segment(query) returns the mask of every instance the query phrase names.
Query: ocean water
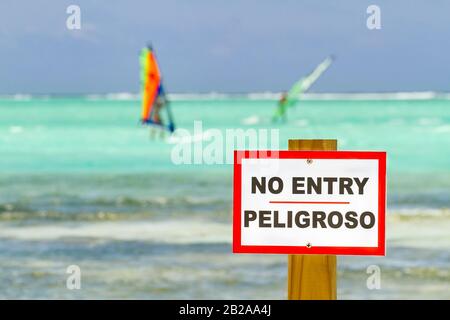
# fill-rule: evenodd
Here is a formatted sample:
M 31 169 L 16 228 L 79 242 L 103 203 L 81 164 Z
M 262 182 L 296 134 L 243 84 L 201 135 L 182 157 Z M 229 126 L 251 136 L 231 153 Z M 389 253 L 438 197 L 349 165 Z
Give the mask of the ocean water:
M 108 299 L 113 298 L 169 299 L 186 298 L 282 299 L 286 297 L 287 257 L 283 255 L 231 255 L 232 166 L 228 164 L 175 164 L 173 160 L 174 140 L 152 137 L 148 129 L 139 124 L 139 101 L 130 96 L 50 97 L 0 97 L 0 298 Z M 204 131 L 211 129 L 279 129 L 279 148 L 286 149 L 288 138 L 337 138 L 339 150 L 386 150 L 388 155 L 387 257 L 338 257 L 338 295 L 340 299 L 424 298 L 450 299 L 450 99 L 413 99 L 313 99 L 302 101 L 290 114 L 286 124 L 272 124 L 270 120 L 276 103 L 271 96 L 183 96 L 173 98 L 171 103 L 178 127 L 190 131 L 195 141 L 194 121 L 200 121 Z M 67 268 L 70 264 L 81 267 L 81 290 L 66 289 Z M 367 288 L 367 267 L 378 265 L 381 271 L 381 289 L 372 291 Z

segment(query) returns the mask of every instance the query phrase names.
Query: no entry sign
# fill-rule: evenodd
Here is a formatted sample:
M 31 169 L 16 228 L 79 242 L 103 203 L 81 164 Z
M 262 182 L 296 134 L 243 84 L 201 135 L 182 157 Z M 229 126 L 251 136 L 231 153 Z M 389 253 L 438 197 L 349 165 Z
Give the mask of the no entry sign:
M 233 251 L 237 253 L 323 254 L 342 255 L 385 255 L 386 152 L 318 151 L 235 151 L 234 178 Z

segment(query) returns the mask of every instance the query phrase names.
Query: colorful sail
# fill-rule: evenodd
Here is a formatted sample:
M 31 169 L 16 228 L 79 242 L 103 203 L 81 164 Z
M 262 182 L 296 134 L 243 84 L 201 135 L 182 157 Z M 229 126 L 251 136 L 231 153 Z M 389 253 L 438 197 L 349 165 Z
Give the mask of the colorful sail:
M 141 120 L 143 124 L 155 125 L 173 132 L 175 129 L 173 118 L 170 108 L 162 83 L 162 79 L 156 57 L 152 48 L 150 47 L 142 49 L 140 56 L 141 72 L 141 81 L 142 105 Z M 162 119 L 161 112 L 162 108 L 165 110 L 167 123 Z
M 147 123 L 150 119 L 151 111 L 158 93 L 159 88 L 161 83 L 161 78 L 158 66 L 153 52 L 151 48 L 144 48 L 141 52 L 140 58 L 141 64 L 141 73 L 142 95 L 142 121 Z

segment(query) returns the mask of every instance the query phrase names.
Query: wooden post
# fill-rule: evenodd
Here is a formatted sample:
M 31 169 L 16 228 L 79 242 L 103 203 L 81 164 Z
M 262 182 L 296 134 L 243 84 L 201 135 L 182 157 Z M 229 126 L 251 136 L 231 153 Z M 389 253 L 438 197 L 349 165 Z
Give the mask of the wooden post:
M 335 255 L 288 255 L 288 300 L 334 300 L 337 298 L 336 289 L 336 270 L 337 260 Z M 333 151 L 337 150 L 337 140 L 289 140 L 288 150 L 319 151 Z

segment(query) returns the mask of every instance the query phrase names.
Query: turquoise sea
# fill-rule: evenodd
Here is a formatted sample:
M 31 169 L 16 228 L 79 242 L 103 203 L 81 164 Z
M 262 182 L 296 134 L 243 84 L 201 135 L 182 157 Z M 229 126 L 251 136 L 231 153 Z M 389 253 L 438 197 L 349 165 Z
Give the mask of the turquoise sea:
M 139 125 L 140 101 L 132 95 L 93 95 L 74 97 L 34 96 L 0 96 L 0 298 L 67 299 L 76 298 L 209 299 L 282 299 L 286 297 L 287 257 L 282 255 L 231 255 L 232 166 L 228 164 L 174 164 L 171 155 L 176 141 L 151 136 L 149 128 Z M 214 129 L 279 129 L 279 147 L 286 150 L 288 138 L 337 138 L 339 150 L 386 150 L 388 155 L 387 257 L 338 257 L 338 296 L 343 299 L 418 298 L 450 299 L 450 100 L 445 97 L 419 99 L 403 98 L 362 98 L 317 96 L 303 101 L 289 113 L 288 123 L 275 125 L 270 121 L 276 102 L 271 95 L 179 95 L 171 97 L 171 104 L 178 127 L 194 132 L 194 121 L 202 121 L 203 130 Z M 68 265 L 78 265 L 81 270 L 81 290 L 69 290 L 66 286 Z M 369 290 L 366 285 L 369 265 L 378 265 L 381 271 L 381 289 Z

